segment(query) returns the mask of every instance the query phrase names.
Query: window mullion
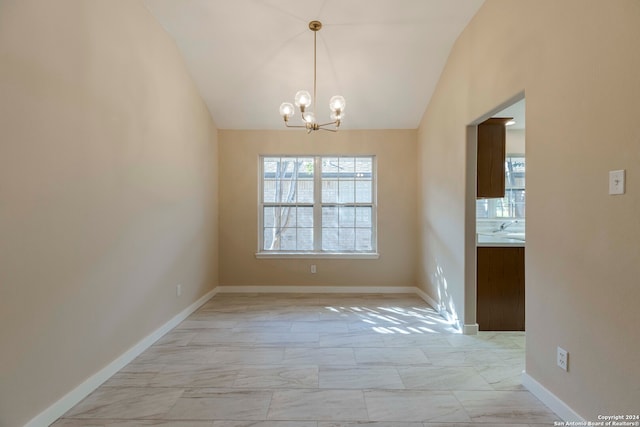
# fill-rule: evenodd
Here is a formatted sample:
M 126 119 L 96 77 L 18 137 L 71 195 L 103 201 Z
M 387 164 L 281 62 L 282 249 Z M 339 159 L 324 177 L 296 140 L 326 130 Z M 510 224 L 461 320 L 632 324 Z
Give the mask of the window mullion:
M 265 203 L 264 198 L 265 177 L 264 172 L 264 157 L 259 157 L 258 163 L 259 173 L 259 187 L 260 191 L 258 195 L 258 228 L 259 232 L 258 241 L 258 253 L 264 250 L 264 208 Z
M 313 217 L 313 233 L 314 251 L 319 252 L 322 250 L 322 207 L 321 203 L 322 191 L 322 181 L 321 177 L 322 173 L 322 158 L 319 156 L 314 156 L 314 194 Z

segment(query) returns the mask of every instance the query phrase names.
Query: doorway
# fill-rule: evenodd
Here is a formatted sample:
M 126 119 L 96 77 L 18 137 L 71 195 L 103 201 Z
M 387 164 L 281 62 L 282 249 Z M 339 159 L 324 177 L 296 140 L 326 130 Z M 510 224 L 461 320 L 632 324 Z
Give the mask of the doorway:
M 463 333 L 474 334 L 481 330 L 524 330 L 524 250 L 526 239 L 525 165 L 526 160 L 525 129 L 525 102 L 524 93 L 520 93 L 479 118 L 467 127 L 467 169 L 465 212 L 465 321 Z M 501 193 L 477 199 L 478 160 L 483 158 L 483 152 L 478 158 L 478 125 L 493 117 L 508 117 L 514 119 L 505 128 L 504 187 Z

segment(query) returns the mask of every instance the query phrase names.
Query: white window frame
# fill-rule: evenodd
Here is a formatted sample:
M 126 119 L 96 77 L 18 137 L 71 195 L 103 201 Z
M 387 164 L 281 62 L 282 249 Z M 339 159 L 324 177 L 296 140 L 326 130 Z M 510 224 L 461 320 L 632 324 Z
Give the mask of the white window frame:
M 377 247 L 377 159 L 375 155 L 355 155 L 281 154 L 264 154 L 258 156 L 258 246 L 256 254 L 256 258 L 333 258 L 374 259 L 379 258 Z M 264 158 L 313 158 L 314 164 L 313 238 L 314 246 L 313 251 L 300 251 L 264 250 L 264 210 L 265 204 L 264 199 Z M 371 203 L 322 203 L 322 161 L 326 158 L 372 158 L 372 188 Z M 327 205 L 338 206 L 362 206 L 371 207 L 371 242 L 372 250 L 366 251 L 347 251 L 339 252 L 322 250 L 322 208 Z

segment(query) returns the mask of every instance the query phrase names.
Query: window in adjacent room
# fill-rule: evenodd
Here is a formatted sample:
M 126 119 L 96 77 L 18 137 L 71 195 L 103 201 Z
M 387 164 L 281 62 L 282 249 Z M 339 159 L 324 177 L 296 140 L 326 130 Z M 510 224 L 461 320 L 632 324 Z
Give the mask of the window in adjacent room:
M 526 164 L 524 155 L 511 154 L 506 157 L 505 166 L 505 180 L 506 186 L 504 198 L 488 199 L 478 199 L 476 203 L 477 209 L 477 218 L 498 219 L 504 219 L 525 220 L 525 168 Z
M 372 254 L 376 253 L 375 156 L 260 156 L 261 180 L 259 207 L 260 229 L 259 254 L 309 254 L 313 255 L 330 254 Z

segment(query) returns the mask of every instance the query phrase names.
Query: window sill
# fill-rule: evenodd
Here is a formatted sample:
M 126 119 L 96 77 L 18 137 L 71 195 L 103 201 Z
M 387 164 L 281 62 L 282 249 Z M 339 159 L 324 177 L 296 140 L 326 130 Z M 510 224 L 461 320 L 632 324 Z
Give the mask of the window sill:
M 259 259 L 317 259 L 321 258 L 328 259 L 379 259 L 379 253 L 352 253 L 348 252 L 344 253 L 327 253 L 305 252 L 259 252 L 254 255 Z

